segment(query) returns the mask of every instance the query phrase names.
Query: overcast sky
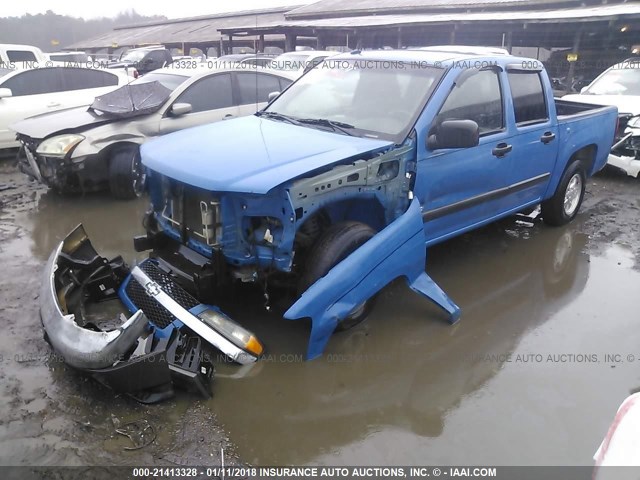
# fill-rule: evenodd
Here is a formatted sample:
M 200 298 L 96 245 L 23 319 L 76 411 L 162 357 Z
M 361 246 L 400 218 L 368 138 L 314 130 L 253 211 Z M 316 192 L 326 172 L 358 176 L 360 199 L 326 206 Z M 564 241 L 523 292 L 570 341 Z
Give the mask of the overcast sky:
M 137 0 L 133 2 L 129 0 L 83 1 L 67 1 L 63 0 L 56 2 L 49 0 L 23 0 L 15 2 L 4 0 L 0 12 L 0 16 L 20 16 L 27 13 L 32 14 L 43 13 L 50 9 L 58 14 L 87 18 L 104 17 L 112 17 L 123 11 L 133 8 L 137 12 L 144 15 L 163 15 L 169 18 L 177 18 L 223 12 L 274 7 L 275 6 L 306 4 L 316 0 L 219 0 L 207 1 Z

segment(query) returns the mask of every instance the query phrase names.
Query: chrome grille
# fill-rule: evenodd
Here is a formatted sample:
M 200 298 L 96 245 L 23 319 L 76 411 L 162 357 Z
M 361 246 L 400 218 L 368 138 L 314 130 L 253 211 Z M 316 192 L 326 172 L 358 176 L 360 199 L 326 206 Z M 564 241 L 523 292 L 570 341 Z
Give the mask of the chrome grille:
M 175 320 L 174 316 L 154 298 L 148 295 L 144 287 L 137 282 L 132 276 L 125 288 L 125 292 L 127 296 L 136 307 L 143 310 L 148 319 L 154 324 L 160 328 L 165 328 Z M 198 301 L 175 282 L 170 275 L 160 270 L 152 261 L 148 260 L 139 265 L 139 268 L 158 284 L 163 291 L 169 295 L 179 304 L 184 308 L 188 310 L 198 305 Z

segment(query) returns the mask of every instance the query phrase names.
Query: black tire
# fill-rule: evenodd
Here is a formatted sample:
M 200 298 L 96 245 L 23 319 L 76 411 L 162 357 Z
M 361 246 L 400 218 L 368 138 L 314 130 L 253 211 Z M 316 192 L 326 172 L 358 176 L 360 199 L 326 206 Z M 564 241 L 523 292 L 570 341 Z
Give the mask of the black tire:
M 139 147 L 132 147 L 130 148 L 116 150 L 111 156 L 109 168 L 109 179 L 110 191 L 115 198 L 126 200 L 134 199 L 140 197 L 144 191 L 146 180 L 146 176 L 140 158 Z
M 553 196 L 541 204 L 542 216 L 545 223 L 552 226 L 561 226 L 566 224 L 573 220 L 577 214 L 579 210 L 584 197 L 586 178 L 586 174 L 582 163 L 578 159 L 568 166 L 563 175 Z
M 299 294 L 303 292 L 319 279 L 325 275 L 335 266 L 376 234 L 375 230 L 363 223 L 352 221 L 335 223 L 324 232 L 312 248 L 307 258 L 304 270 L 299 286 Z M 370 311 L 373 305 L 374 298 L 371 298 L 358 307 L 348 316 L 339 322 L 335 330 L 342 331 L 347 330 L 362 322 Z

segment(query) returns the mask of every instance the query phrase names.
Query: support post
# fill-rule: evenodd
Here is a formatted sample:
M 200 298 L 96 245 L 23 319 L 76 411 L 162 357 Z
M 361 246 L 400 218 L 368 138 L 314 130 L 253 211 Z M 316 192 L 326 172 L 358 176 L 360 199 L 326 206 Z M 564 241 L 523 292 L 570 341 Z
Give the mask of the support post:
M 233 54 L 233 36 L 232 34 L 228 34 L 228 42 L 227 49 L 229 54 Z
M 572 90 L 571 90 L 575 73 L 575 62 L 569 62 L 569 67 L 566 80 L 566 84 L 568 89 L 570 94 Z M 579 49 L 582 35 L 582 29 L 578 28 L 574 37 L 574 42 L 572 50 L 572 53 L 577 54 Z
M 285 36 L 285 52 L 295 51 L 296 49 L 296 44 L 297 36 L 294 34 L 290 33 L 286 33 Z
M 506 33 L 505 43 L 504 48 L 511 54 L 512 52 L 513 34 L 512 30 L 508 30 Z

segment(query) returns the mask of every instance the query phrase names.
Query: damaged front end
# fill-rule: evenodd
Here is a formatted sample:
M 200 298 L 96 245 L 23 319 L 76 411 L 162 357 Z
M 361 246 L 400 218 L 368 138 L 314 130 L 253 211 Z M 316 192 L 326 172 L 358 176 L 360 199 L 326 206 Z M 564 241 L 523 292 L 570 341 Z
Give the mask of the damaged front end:
M 636 177 L 640 176 L 640 115 L 620 115 L 618 121 L 618 132 L 607 161 L 608 164 L 624 172 L 629 176 Z
M 209 349 L 212 345 L 239 364 L 254 363 L 262 352 L 262 345 L 253 335 L 238 326 L 215 307 L 201 304 L 182 289 L 149 258 L 131 270 L 119 256 L 109 261 L 96 252 L 83 228 L 80 224 L 57 247 L 48 260 L 40 292 L 40 313 L 46 339 L 67 364 L 88 374 L 118 392 L 127 393 L 143 403 L 153 403 L 172 396 L 176 387 L 210 396 L 213 368 Z M 122 312 L 123 306 L 133 314 L 128 318 L 122 313 L 116 313 L 108 318 L 98 312 L 112 309 Z

